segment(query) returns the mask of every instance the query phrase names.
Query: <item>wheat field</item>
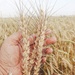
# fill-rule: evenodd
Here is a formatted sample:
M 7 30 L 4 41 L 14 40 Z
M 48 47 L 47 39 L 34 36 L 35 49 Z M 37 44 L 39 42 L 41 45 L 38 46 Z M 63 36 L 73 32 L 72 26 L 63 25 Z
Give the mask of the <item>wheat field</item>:
M 75 16 L 67 16 L 69 17 L 63 16 L 64 17 L 60 16 L 62 17 L 50 17 L 47 22 L 47 28 L 51 29 L 52 31 L 52 35 L 50 36 L 56 36 L 57 40 L 58 41 L 54 44 L 50 45 L 49 47 L 51 46 L 53 49 L 53 53 L 49 55 L 48 55 L 46 63 L 41 66 L 41 70 L 43 73 L 43 75 L 75 75 Z M 5 39 L 13 33 L 17 31 L 18 31 L 18 25 L 19 23 L 17 18 L 0 18 L 0 46 L 1 46 L 4 40 Z M 31 17 L 27 18 L 25 19 L 30 21 L 28 21 L 28 32 L 30 36 L 32 33 L 36 33 L 36 19 L 34 18 L 36 17 L 31 18 Z M 34 19 L 35 19 L 34 21 L 33 19 Z

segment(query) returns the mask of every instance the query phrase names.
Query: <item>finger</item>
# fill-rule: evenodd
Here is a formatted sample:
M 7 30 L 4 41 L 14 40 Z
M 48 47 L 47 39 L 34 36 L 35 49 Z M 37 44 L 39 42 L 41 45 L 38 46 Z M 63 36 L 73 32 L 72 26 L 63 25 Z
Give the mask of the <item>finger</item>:
M 45 41 L 44 45 L 47 46 L 45 45 L 53 44 L 57 41 L 56 37 L 50 37 L 52 38 L 47 38 Z
M 34 44 L 34 43 L 36 39 L 36 34 L 32 34 L 29 38 L 30 45 Z M 45 33 L 45 35 L 47 35 L 51 33 L 52 31 L 49 29 L 47 29 Z
M 32 52 L 34 50 L 35 44 L 31 44 L 33 45 L 30 45 L 30 51 Z
M 46 57 L 41 57 L 41 63 L 45 63 L 46 61 Z M 33 66 L 37 65 L 37 61 L 39 60 L 35 60 Z
M 46 62 L 46 57 L 42 57 L 42 58 L 41 62 L 44 63 Z
M 34 44 L 34 43 L 36 39 L 36 35 L 34 34 L 32 34 L 29 38 L 30 45 Z
M 42 53 L 45 54 L 49 54 L 53 52 L 53 49 L 51 48 L 46 48 L 42 50 Z M 34 50 L 35 44 L 34 44 L 30 46 L 30 52 L 32 52 Z
M 42 50 L 42 53 L 45 54 L 50 54 L 54 51 L 53 50 L 52 48 L 46 48 Z

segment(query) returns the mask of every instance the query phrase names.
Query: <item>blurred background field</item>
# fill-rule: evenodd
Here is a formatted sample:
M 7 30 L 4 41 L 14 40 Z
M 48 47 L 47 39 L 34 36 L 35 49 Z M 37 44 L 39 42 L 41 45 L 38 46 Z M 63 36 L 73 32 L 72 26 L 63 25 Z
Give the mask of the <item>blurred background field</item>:
M 47 21 L 47 27 L 52 30 L 53 35 L 55 35 L 57 39 L 57 42 L 53 45 L 51 45 L 53 49 L 54 50 L 52 54 L 49 55 L 46 63 L 41 67 L 43 72 L 44 72 L 44 75 L 75 75 L 75 16 L 67 16 L 69 17 L 63 16 L 59 16 L 61 17 L 50 17 Z M 0 18 L 0 46 L 1 46 L 4 40 L 5 39 L 10 35 L 15 32 L 18 31 L 18 25 L 19 23 L 18 18 Z M 36 26 L 35 26 L 37 22 L 36 23 L 36 18 L 34 16 L 32 20 L 32 17 L 28 17 L 28 18 L 25 19 L 28 20 L 29 20 L 28 25 L 28 30 L 29 34 L 36 33 Z M 34 18 L 35 20 L 33 20 Z

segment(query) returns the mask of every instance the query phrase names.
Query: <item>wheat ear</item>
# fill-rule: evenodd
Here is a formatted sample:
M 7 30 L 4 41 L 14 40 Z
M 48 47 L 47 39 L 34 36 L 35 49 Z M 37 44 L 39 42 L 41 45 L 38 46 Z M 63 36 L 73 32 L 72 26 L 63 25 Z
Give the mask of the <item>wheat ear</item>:
M 22 46 L 24 51 L 23 52 L 23 67 L 22 65 L 23 71 L 23 75 L 30 75 L 29 66 L 28 67 L 29 63 L 28 61 L 29 59 L 29 55 L 30 51 L 28 38 L 29 38 L 27 29 L 27 25 L 23 17 L 22 20 L 21 19 L 19 30 L 21 30 L 23 38 L 23 46 Z
M 37 54 L 35 60 L 36 58 L 36 62 L 37 61 L 35 66 L 34 67 L 34 75 L 39 75 L 39 72 L 41 64 L 41 60 L 43 47 L 45 36 L 46 27 L 45 20 L 45 16 L 43 11 L 41 9 L 40 16 L 39 23 L 37 31 L 37 35 L 38 39 L 37 37 L 36 41 L 35 45 L 36 44 L 35 48 L 36 54 Z

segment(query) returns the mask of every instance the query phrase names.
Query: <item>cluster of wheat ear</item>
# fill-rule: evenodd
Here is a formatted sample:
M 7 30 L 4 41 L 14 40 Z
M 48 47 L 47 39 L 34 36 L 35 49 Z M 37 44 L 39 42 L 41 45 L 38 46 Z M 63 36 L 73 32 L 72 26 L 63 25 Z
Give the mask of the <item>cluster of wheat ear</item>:
M 30 51 L 29 43 L 28 38 L 29 38 L 28 33 L 27 27 L 27 23 L 26 23 L 24 18 L 22 16 L 21 22 L 19 27 L 21 28 L 18 28 L 22 31 L 23 39 L 23 45 L 24 43 L 23 48 L 24 52 L 23 53 L 23 75 L 31 75 L 32 73 L 31 74 L 32 70 L 32 67 L 34 72 L 33 75 L 39 75 L 39 72 L 41 64 L 41 59 L 43 55 L 42 54 L 43 47 L 44 43 L 45 36 L 45 32 L 47 28 L 46 23 L 45 15 L 42 9 L 39 13 L 38 22 L 37 26 L 36 24 L 37 28 L 36 37 L 37 37 L 35 41 L 35 46 L 33 51 L 31 57 L 29 57 Z M 34 64 L 36 65 L 33 65 Z

